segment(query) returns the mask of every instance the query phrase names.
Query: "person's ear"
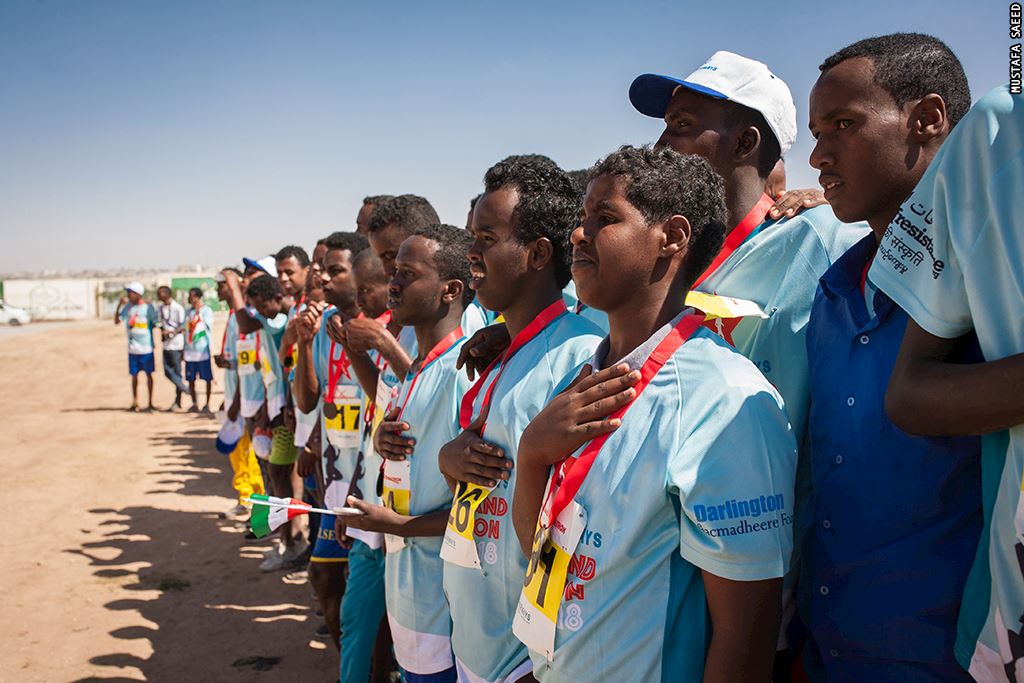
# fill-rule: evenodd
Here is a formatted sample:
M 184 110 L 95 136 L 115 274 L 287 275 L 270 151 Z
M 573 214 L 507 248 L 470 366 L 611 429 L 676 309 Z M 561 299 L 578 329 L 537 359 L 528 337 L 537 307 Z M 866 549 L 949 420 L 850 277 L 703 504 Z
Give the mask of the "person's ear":
M 924 145 L 948 134 L 950 128 L 948 115 L 945 102 L 940 95 L 932 93 L 927 95 L 913 105 L 908 118 L 911 136 L 920 144 Z
M 553 245 L 549 239 L 545 237 L 540 237 L 529 245 L 528 262 L 528 268 L 537 271 L 543 270 L 552 260 L 554 256 L 554 249 Z
M 455 279 L 446 281 L 444 289 L 442 293 L 442 303 L 451 303 L 457 300 L 461 300 L 463 293 L 465 290 L 465 284 L 460 280 Z
M 659 251 L 659 258 L 671 258 L 679 253 L 687 250 L 692 230 L 688 219 L 681 215 L 674 215 L 661 224 L 661 245 Z
M 733 156 L 737 164 L 743 163 L 749 160 L 753 156 L 758 154 L 761 141 L 761 135 L 759 130 L 754 126 L 749 126 L 737 132 L 735 140 Z

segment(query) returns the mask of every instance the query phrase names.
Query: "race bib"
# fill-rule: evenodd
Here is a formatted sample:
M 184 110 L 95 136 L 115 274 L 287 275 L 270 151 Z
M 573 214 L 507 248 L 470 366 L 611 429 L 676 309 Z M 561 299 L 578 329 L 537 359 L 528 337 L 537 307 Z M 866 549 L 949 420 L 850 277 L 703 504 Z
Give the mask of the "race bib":
M 513 634 L 530 649 L 544 654 L 549 661 L 553 659 L 557 618 L 565 587 L 569 564 L 586 526 L 587 516 L 585 509 L 575 501 L 567 505 L 552 524 L 546 528 L 543 517 L 539 522 L 525 579 L 513 623 Z
M 459 566 L 471 568 L 481 568 L 478 549 L 474 539 L 475 517 L 478 508 L 494 488 L 465 482 L 459 482 L 447 524 L 440 554 L 443 560 Z
M 408 460 L 404 461 L 398 461 L 384 460 L 382 498 L 384 506 L 389 508 L 402 515 L 408 515 L 410 510 L 411 480 L 411 464 Z M 384 539 L 387 552 L 397 552 L 406 546 L 404 537 L 387 534 Z
M 329 443 L 339 449 L 343 448 L 347 449 L 358 448 L 360 442 L 361 416 L 362 402 L 358 394 L 358 387 L 339 384 L 335 389 L 333 400 L 325 401 L 323 406 L 324 428 Z
M 236 345 L 238 375 L 243 376 L 253 375 L 256 371 L 257 350 L 255 338 L 248 338 L 244 339 L 238 339 Z

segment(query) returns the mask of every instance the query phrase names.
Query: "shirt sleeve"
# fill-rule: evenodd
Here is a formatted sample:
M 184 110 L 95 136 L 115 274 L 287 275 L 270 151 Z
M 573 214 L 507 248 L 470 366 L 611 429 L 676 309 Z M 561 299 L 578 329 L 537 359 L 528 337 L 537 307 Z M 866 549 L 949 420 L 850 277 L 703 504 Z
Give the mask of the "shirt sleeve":
M 680 550 L 682 557 L 703 570 L 727 579 L 745 581 L 779 578 L 786 573 L 792 551 L 794 483 L 797 457 L 794 437 L 777 394 L 746 359 L 722 357 L 726 350 L 720 349 L 715 363 L 689 361 L 677 366 L 684 393 L 679 422 L 678 447 L 668 460 L 668 490 L 680 499 Z
M 923 328 L 932 334 L 945 338 L 959 337 L 971 330 L 973 326 L 962 268 L 950 236 L 950 223 L 953 218 L 944 170 L 950 156 L 941 154 L 948 150 L 944 147 L 887 229 L 880 243 L 868 276 L 872 283 L 887 294 Z M 968 193 L 976 190 L 960 188 Z

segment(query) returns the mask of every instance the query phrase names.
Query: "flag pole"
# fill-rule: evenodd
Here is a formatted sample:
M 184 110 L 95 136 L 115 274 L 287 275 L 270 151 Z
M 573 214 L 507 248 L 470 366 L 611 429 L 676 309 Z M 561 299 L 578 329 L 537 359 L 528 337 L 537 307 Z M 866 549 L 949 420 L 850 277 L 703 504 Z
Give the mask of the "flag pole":
M 275 503 L 269 501 L 257 500 L 250 498 L 245 498 L 244 501 L 252 504 L 284 509 L 298 510 L 304 512 L 314 512 L 336 516 L 341 515 L 360 515 L 364 514 L 360 509 L 352 507 L 343 507 L 333 510 L 302 505 L 283 504 Z

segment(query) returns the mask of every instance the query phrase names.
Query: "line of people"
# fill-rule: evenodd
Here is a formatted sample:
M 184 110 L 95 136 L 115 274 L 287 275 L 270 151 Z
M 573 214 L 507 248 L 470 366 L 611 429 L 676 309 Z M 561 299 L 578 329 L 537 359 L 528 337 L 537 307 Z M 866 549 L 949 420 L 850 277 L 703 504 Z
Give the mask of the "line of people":
M 297 521 L 285 527 L 262 567 L 296 566 L 308 551 L 310 580 L 339 653 L 342 683 L 390 680 L 392 653 L 406 682 L 619 681 L 1014 681 L 1024 674 L 1024 227 L 1019 220 L 1024 174 L 1024 101 L 1000 86 L 973 106 L 961 62 L 940 39 L 904 32 L 858 41 L 824 59 L 809 98 L 809 122 L 823 193 L 776 192 L 778 171 L 796 136 L 796 109 L 787 85 L 763 63 L 721 51 L 684 76 L 641 74 L 627 92 L 639 113 L 665 122 L 656 145 L 611 151 L 579 180 L 540 154 L 509 156 L 486 171 L 466 229 L 441 224 L 426 198 L 410 195 L 367 197 L 353 233 L 334 233 L 317 243 L 310 259 L 296 246 L 222 274 L 222 296 L 232 308 L 222 359 L 229 421 L 246 420 L 239 448 L 255 451 L 274 494 L 356 511 L 309 520 L 311 550 Z

